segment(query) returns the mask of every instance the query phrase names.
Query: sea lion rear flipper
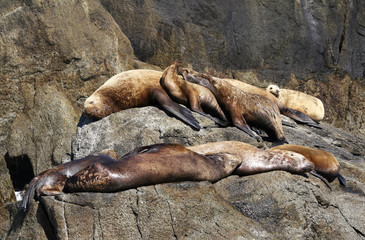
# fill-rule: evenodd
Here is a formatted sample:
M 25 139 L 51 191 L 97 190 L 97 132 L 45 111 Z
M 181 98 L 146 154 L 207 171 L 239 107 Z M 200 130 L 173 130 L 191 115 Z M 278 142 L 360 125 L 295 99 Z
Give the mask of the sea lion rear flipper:
M 197 120 L 195 119 L 190 110 L 178 104 L 172 100 L 164 90 L 160 89 L 156 89 L 153 93 L 153 100 L 163 109 L 172 114 L 184 122 L 189 125 L 195 130 L 200 130 L 200 126 Z
M 285 108 L 281 110 L 281 112 L 282 114 L 291 118 L 298 122 L 321 129 L 322 128 L 319 124 L 312 120 L 309 116 L 302 112 L 290 108 L 286 108 L 285 106 Z
M 337 177 L 341 185 L 346 186 L 346 180 L 342 175 L 338 173 Z
M 239 119 L 235 118 L 232 117 L 233 125 L 246 133 L 250 136 L 256 139 L 258 142 L 261 141 L 261 137 L 255 134 L 251 129 L 245 120 L 243 116 L 242 115 Z
M 35 177 L 34 177 L 30 183 L 26 191 L 22 201 L 19 206 L 19 210 L 23 212 L 26 212 L 29 208 L 31 202 L 34 197 L 36 188 L 39 181 L 41 177 L 39 176 Z
M 313 170 L 314 171 L 310 171 L 309 173 L 316 177 L 317 177 L 323 181 L 330 190 L 332 190 L 332 189 L 329 184 L 327 180 L 322 176 Z

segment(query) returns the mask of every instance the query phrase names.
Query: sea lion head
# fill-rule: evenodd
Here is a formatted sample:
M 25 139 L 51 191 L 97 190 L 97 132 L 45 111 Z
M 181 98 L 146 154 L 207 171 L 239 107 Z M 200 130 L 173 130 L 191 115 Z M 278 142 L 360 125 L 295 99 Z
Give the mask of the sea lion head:
M 107 96 L 101 94 L 97 91 L 90 96 L 90 97 L 85 100 L 84 106 L 83 113 L 88 117 L 92 119 L 97 120 L 107 116 L 113 113 L 114 111 L 113 107 L 114 105 Z
M 274 85 L 270 85 L 265 89 L 276 97 L 278 97 L 280 93 L 280 90 L 278 86 Z
M 183 79 L 189 82 L 201 85 L 211 90 L 212 84 L 213 79 L 208 75 L 200 73 L 188 68 L 178 67 L 177 71 L 178 71 L 179 74 L 183 76 Z

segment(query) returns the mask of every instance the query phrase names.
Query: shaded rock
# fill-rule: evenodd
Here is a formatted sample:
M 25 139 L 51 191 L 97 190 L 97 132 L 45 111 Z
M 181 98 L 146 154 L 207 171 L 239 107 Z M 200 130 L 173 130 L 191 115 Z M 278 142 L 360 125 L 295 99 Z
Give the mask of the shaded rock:
M 257 69 L 261 68 L 305 74 L 310 72 L 327 70 L 336 67 L 347 70 L 354 77 L 364 77 L 365 49 L 364 45 L 365 39 L 363 33 L 365 6 L 363 2 L 355 1 L 331 1 L 327 2 L 299 1 L 292 2 L 280 1 L 203 1 L 196 1 L 172 2 L 157 0 L 149 0 L 141 2 L 129 1 L 123 2 L 112 0 L 102 1 L 103 6 L 109 11 L 131 41 L 137 57 L 144 61 L 158 65 L 166 66 L 176 59 L 192 64 L 201 70 L 206 66 L 220 69 L 233 68 Z
M 4 158 L 0 154 L 0 210 L 6 204 L 4 203 L 15 201 L 15 195 L 12 181 L 10 177 L 6 162 Z

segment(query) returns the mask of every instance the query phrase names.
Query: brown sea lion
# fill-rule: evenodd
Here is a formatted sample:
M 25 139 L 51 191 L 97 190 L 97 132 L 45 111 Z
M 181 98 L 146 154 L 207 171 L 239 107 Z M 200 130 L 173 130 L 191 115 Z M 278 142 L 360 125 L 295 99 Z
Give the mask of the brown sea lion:
M 265 97 L 269 99 L 276 104 L 280 111 L 280 113 L 291 118 L 300 123 L 309 125 L 310 126 L 316 127 L 320 128 L 319 124 L 315 122 L 308 116 L 304 113 L 287 107 L 283 104 L 274 96 L 265 90 L 238 80 L 225 78 L 217 78 L 213 76 L 205 74 L 202 74 L 191 69 L 184 68 L 180 68 L 178 72 L 188 71 L 192 74 L 193 74 L 200 77 L 208 77 L 214 79 L 219 79 L 222 81 L 228 82 L 232 84 L 234 86 L 248 93 L 257 94 L 261 96 Z
M 44 171 L 32 179 L 21 203 L 19 209 L 25 212 L 29 206 L 31 201 L 35 195 L 38 197 L 42 195 L 54 195 L 61 194 L 65 184 L 67 178 L 73 175 L 82 169 L 97 162 L 102 163 L 112 162 L 117 160 L 117 154 L 112 150 L 103 150 L 101 153 L 90 155 L 78 160 L 73 161 L 63 164 L 57 166 L 51 169 Z
M 187 81 L 199 84 L 211 90 L 227 117 L 229 117 L 233 125 L 259 140 L 260 138 L 252 132 L 250 126 L 264 130 L 271 139 L 275 141 L 275 144 L 282 144 L 287 142 L 284 135 L 279 109 L 276 104 L 275 104 L 267 98 L 260 95 L 246 92 L 236 87 L 229 82 L 218 78 L 208 76 L 208 75 L 202 77 L 194 71 L 186 68 L 180 68 L 179 71 Z
M 100 192 L 111 192 L 124 190 L 141 186 L 170 182 L 187 181 L 206 181 L 215 182 L 231 174 L 240 162 L 239 160 L 228 155 L 221 155 L 217 154 L 208 156 L 203 156 L 192 151 L 179 144 L 157 144 L 149 146 L 138 148 L 118 161 L 105 163 L 96 163 L 87 167 L 74 175 L 67 180 L 65 186 L 65 192 L 93 191 Z
M 88 98 L 86 100 L 84 104 L 84 112 L 87 117 L 94 119 L 100 119 L 116 112 L 130 108 L 147 106 L 155 104 L 178 118 L 190 126 L 194 129 L 199 130 L 200 126 L 199 124 L 190 111 L 190 110 L 174 102 L 160 85 L 160 79 L 163 72 L 152 70 L 139 69 L 122 72 L 109 79 Z
M 234 170 L 233 174 L 242 175 L 247 175 L 278 170 L 288 171 L 289 172 L 299 174 L 303 174 L 314 170 L 314 164 L 306 159 L 303 155 L 293 152 L 282 150 L 274 150 L 266 151 L 246 143 L 234 141 L 224 141 L 220 142 L 216 142 L 208 143 L 196 146 L 186 147 L 189 149 L 202 155 L 227 154 L 234 156 L 242 161 L 240 165 Z
M 339 173 L 340 166 L 336 158 L 330 153 L 326 151 L 298 145 L 292 145 L 291 144 L 287 145 L 277 146 L 270 149 L 271 150 L 285 150 L 299 153 L 306 157 L 307 159 L 315 164 L 315 172 L 316 172 L 325 178 L 331 183 L 337 177 L 341 185 L 346 185 L 346 181 L 344 177 Z
M 160 82 L 161 85 L 173 100 L 190 108 L 191 110 L 201 114 L 211 119 L 220 125 L 225 126 L 230 125 L 219 105 L 215 97 L 210 90 L 204 87 L 197 84 L 192 83 L 185 81 L 178 75 L 177 70 L 177 61 L 170 66 L 164 70 Z
M 82 191 L 93 192 L 113 192 L 148 185 L 171 182 L 184 181 L 206 181 L 215 182 L 231 174 L 234 170 L 241 162 L 236 156 L 228 154 L 215 154 L 204 156 L 188 149 L 179 144 L 157 144 L 149 146 L 141 147 L 135 149 L 118 160 L 114 159 L 115 153 L 108 152 L 109 155 L 101 154 L 90 155 L 84 158 L 63 164 L 41 173 L 32 180 L 19 209 L 25 212 L 34 196 L 49 195 L 57 195 L 66 192 L 78 192 Z
M 274 95 L 282 104 L 289 108 L 303 112 L 316 122 L 322 121 L 324 117 L 324 108 L 323 104 L 321 100 L 315 97 L 302 92 L 288 89 L 281 89 L 275 85 L 269 85 L 266 90 L 270 93 Z

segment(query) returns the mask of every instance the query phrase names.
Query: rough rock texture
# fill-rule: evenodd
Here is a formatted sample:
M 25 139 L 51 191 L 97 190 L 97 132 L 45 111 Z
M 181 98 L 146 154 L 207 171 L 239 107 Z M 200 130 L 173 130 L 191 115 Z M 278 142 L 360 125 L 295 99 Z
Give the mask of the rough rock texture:
M 295 128 L 285 127 L 284 131 L 289 142 L 328 150 L 336 156 L 342 167 L 341 172 L 346 178 L 348 183 L 347 187 L 341 187 L 337 180 L 331 183 L 332 192 L 320 180 L 312 176 L 306 177 L 279 171 L 243 177 L 231 176 L 213 184 L 208 182 L 188 182 L 163 184 L 138 188 L 116 193 L 76 193 L 57 196 L 41 197 L 39 202 L 34 202 L 27 214 L 23 215 L 15 210 L 18 203 L 8 204 L 6 208 L 11 218 L 6 224 L 9 232 L 0 232 L 0 236 L 8 236 L 8 239 L 29 238 L 37 233 L 38 239 L 54 238 L 63 239 L 189 239 L 322 239 L 365 239 L 364 217 L 365 191 L 365 142 L 363 138 L 356 138 L 342 130 L 323 123 L 323 129 L 317 129 L 299 125 Z M 170 142 L 178 142 L 187 145 L 194 145 L 202 142 L 217 141 L 226 139 L 246 141 L 264 147 L 268 142 L 258 143 L 236 128 L 219 128 L 212 121 L 197 114 L 193 114 L 203 126 L 199 133 L 155 107 L 146 107 L 127 110 L 114 114 L 99 121 L 83 125 L 78 130 L 72 145 L 73 156 L 78 158 L 105 148 L 113 148 L 120 156 L 136 146 L 155 143 Z
M 306 92 L 320 98 L 324 103 L 326 111 L 325 121 L 350 131 L 365 133 L 365 5 L 364 1 L 343 0 L 323 1 L 271 1 L 267 0 L 259 1 L 196 1 L 192 0 L 182 1 L 149 0 L 145 1 L 124 1 L 106 0 L 101 3 L 109 11 L 131 42 L 137 57 L 144 61 L 164 67 L 177 59 L 185 64 L 191 64 L 197 70 L 202 70 L 207 67 L 217 69 L 221 71 L 251 69 L 257 74 L 257 78 L 262 82 L 276 83 L 281 87 L 285 87 Z
M 15 200 L 15 195 L 14 191 L 13 184 L 10 177 L 8 168 L 7 167 L 5 160 L 3 156 L 0 156 L 0 204 L 0 208 L 2 208 L 5 204 L 6 203 L 11 202 Z
M 218 1 L 196 1 L 192 0 L 171 2 L 164 0 L 126 1 L 106 0 L 101 3 L 111 14 L 131 41 L 136 54 L 141 60 L 156 64 L 168 65 L 172 61 L 177 59 L 192 63 L 198 67 L 209 66 L 222 69 L 231 68 L 250 68 L 254 69 L 263 68 L 282 71 L 306 72 L 319 71 L 334 67 L 343 68 L 356 77 L 364 77 L 365 51 L 365 5 L 363 1 L 344 0 L 324 1 L 313 1 L 305 0 L 288 2 L 283 0 L 275 1 Z
M 75 1 L 67 0 L 62 2 L 50 0 L 48 1 L 3 1 L 0 5 L 0 62 L 1 66 L 0 77 L 0 96 L 1 101 L 0 116 L 0 151 L 3 156 L 7 151 L 4 142 L 8 135 L 10 126 L 19 115 L 33 109 L 36 94 L 43 85 L 50 82 L 57 83 L 58 87 L 70 100 L 76 108 L 79 100 L 88 96 L 109 77 L 116 73 L 133 67 L 133 51 L 129 41 L 107 11 L 95 0 Z M 59 131 L 53 128 L 46 131 Z M 58 101 L 55 97 L 53 101 Z M 27 153 L 31 155 L 37 153 Z

